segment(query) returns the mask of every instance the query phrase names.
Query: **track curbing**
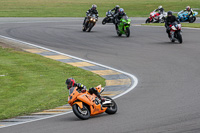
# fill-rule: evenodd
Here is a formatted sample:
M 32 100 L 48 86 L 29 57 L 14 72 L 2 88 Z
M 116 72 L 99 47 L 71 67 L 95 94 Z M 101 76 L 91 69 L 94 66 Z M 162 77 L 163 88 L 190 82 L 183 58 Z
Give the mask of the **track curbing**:
M 66 54 L 50 49 L 33 44 L 0 35 L 0 39 L 2 42 L 16 44 L 16 45 L 20 44 L 20 47 L 25 51 L 40 55 L 44 57 L 63 62 L 64 61 L 68 64 L 90 71 L 97 74 L 106 79 L 106 81 L 105 92 L 101 94 L 105 96 L 110 96 L 114 99 L 115 99 L 123 95 L 124 95 L 136 87 L 138 83 L 138 79 L 133 75 L 104 65 L 94 62 L 83 59 L 70 55 Z M 11 126 L 28 123 L 30 122 L 37 121 L 54 117 L 67 114 L 72 112 L 71 108 L 68 104 L 58 107 L 54 109 L 45 110 L 41 112 L 37 112 L 30 114 L 32 115 L 25 116 L 21 116 L 14 118 L 0 121 L 0 128 L 10 127 Z M 25 48 L 23 47 L 28 47 L 29 48 Z M 75 62 L 73 61 L 76 60 Z M 116 83 L 117 85 L 114 84 Z

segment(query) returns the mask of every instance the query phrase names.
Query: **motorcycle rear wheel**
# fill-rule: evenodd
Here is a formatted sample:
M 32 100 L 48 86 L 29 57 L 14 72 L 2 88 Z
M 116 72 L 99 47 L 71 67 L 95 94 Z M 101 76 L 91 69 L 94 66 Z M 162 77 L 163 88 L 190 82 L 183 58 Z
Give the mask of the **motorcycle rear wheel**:
M 108 109 L 105 111 L 107 114 L 115 114 L 117 111 L 117 105 L 113 99 L 107 96 L 104 96 L 105 99 L 107 99 L 111 100 L 112 104 L 114 105 L 106 108 Z
M 107 17 L 105 17 L 102 22 L 103 25 L 105 25 L 107 20 Z
M 75 103 L 72 107 L 74 114 L 79 118 L 83 120 L 89 119 L 90 115 L 90 112 L 88 108 L 83 104 L 83 109 L 82 109 L 76 104 Z
M 83 26 L 82 31 L 86 32 L 84 31 L 86 31 L 85 26 Z
M 196 18 L 197 17 L 193 16 L 189 18 L 189 23 L 191 23 L 195 22 Z
M 117 30 L 117 35 L 120 36 L 122 36 L 122 34 L 118 31 Z
M 165 18 L 164 16 L 161 20 L 161 23 L 164 23 L 165 22 Z
M 175 39 L 170 38 L 171 42 L 175 42 Z
M 85 32 L 88 28 L 88 20 L 87 22 L 86 20 L 85 25 L 84 24 L 82 30 Z

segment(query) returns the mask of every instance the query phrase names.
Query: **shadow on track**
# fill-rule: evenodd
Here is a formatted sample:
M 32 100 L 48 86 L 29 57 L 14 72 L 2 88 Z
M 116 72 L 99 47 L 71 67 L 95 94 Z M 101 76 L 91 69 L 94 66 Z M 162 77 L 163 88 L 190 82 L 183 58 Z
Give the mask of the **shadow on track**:
M 150 43 L 148 44 L 152 44 L 165 45 L 176 45 L 181 43 L 176 42 L 172 42 L 168 41 L 170 42 L 156 42 Z
M 64 117 L 59 120 L 62 121 L 66 121 L 64 122 L 71 121 L 86 121 L 99 118 L 109 117 L 113 117 L 115 115 L 102 114 L 94 116 L 92 116 L 87 120 L 82 120 L 78 118 L 73 114 L 70 116 L 68 114 L 68 117 Z M 117 115 L 117 114 L 118 113 L 114 114 Z

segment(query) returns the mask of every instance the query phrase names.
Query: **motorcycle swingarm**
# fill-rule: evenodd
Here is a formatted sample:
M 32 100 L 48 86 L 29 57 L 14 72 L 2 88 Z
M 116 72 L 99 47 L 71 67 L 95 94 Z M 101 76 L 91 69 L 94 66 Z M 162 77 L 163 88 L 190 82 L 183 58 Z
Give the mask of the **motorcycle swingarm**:
M 106 100 L 106 101 L 102 103 L 103 108 L 104 107 L 108 107 L 113 105 L 112 101 L 110 100 Z

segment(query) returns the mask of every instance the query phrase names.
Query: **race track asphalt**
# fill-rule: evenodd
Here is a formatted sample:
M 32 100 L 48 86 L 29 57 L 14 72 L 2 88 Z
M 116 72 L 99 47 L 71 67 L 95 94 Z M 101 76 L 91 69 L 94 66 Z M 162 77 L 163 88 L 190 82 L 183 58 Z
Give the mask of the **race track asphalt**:
M 82 18 L 26 18 L 26 20 L 22 18 L 5 18 L 0 25 L 0 35 L 9 37 L 32 43 L 55 50 L 109 66 L 135 75 L 139 81 L 138 85 L 133 91 L 115 100 L 119 108 L 117 114 L 113 115 L 102 114 L 91 118 L 85 121 L 80 120 L 72 113 L 48 119 L 0 129 L 0 133 L 89 133 L 200 133 L 200 35 L 200 30 L 188 29 L 183 29 L 183 44 L 171 43 L 166 34 L 165 27 L 131 26 L 131 34 L 129 38 L 123 36 L 118 38 L 113 25 L 101 25 L 100 20 L 90 33 L 81 31 Z M 141 18 L 132 21 L 136 24 L 145 21 Z

